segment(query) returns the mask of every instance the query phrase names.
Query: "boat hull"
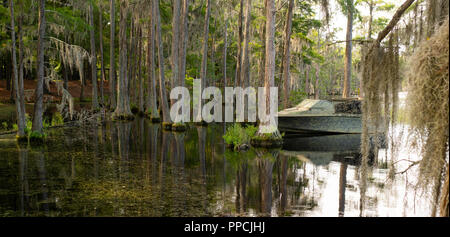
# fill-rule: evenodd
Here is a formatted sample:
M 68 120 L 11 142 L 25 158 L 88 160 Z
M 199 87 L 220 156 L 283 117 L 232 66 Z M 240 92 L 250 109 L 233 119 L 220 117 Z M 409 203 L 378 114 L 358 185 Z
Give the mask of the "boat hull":
M 351 115 L 322 115 L 318 116 L 310 115 L 303 116 L 278 116 L 278 127 L 281 132 L 290 133 L 322 134 L 358 134 L 362 132 L 362 127 L 361 116 Z

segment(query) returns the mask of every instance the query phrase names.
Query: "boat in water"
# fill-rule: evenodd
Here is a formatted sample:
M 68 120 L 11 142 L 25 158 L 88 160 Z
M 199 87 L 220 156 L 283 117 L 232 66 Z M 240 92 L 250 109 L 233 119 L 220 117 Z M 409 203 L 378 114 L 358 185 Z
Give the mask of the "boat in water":
M 357 99 L 346 99 L 329 101 L 327 100 L 318 100 L 306 99 L 295 107 L 286 109 L 282 111 L 278 112 L 278 127 L 281 132 L 289 133 L 318 134 L 360 134 L 362 131 L 361 101 Z

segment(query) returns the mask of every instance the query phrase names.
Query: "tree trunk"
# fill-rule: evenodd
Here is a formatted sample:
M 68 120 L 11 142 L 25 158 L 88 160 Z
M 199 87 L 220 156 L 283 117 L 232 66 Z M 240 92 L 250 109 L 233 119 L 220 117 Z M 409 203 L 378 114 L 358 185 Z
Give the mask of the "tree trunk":
M 242 49 L 242 45 L 243 31 L 242 26 L 243 10 L 244 0 L 240 0 L 240 9 L 238 27 L 238 33 L 237 52 L 237 61 L 236 68 L 235 83 L 235 87 L 237 87 L 239 85 L 241 85 L 241 69 Z
M 181 4 L 180 0 L 173 0 L 173 6 L 172 33 L 172 43 L 171 60 L 172 74 L 171 87 L 172 89 L 179 85 L 179 60 L 180 34 L 180 26 Z M 175 103 L 175 100 L 171 100 L 171 104 Z
M 135 93 L 132 93 L 132 88 L 136 88 L 135 83 L 136 79 L 135 75 L 136 55 L 136 31 L 135 20 L 133 16 L 131 17 L 130 28 L 130 38 L 129 43 L 128 64 L 128 92 L 130 99 L 130 101 L 136 105 L 136 102 L 135 97 L 136 99 Z
M 215 50 L 216 52 L 215 43 L 215 35 L 213 32 L 212 36 L 211 51 L 211 61 L 212 71 L 212 75 L 210 75 L 210 85 L 216 86 L 215 83 L 216 82 L 215 79 L 216 74 L 215 65 L 216 64 L 215 57 Z M 216 19 L 214 19 L 214 29 L 216 29 L 216 23 L 217 23 Z
M 99 107 L 98 101 L 97 86 L 97 66 L 96 49 L 95 45 L 94 18 L 93 4 L 92 1 L 89 5 L 90 25 L 90 36 L 91 56 L 91 62 L 90 60 L 92 77 L 91 79 L 92 81 L 92 109 L 96 111 Z
M 18 28 L 19 51 L 19 79 L 18 83 L 19 93 L 21 95 L 18 99 L 20 103 L 20 108 L 23 121 L 24 125 L 23 126 L 25 129 L 26 125 L 26 111 L 25 107 L 24 88 L 24 59 L 23 54 L 24 56 L 23 35 L 23 30 L 24 8 L 23 1 L 21 1 L 20 4 L 21 9 L 19 17 Z M 19 122 L 22 123 L 22 121 L 17 121 L 19 126 Z M 20 116 L 17 117 L 20 118 Z
M 103 12 L 101 4 L 99 4 L 99 34 L 100 50 L 101 70 L 100 89 L 100 98 L 101 96 L 100 102 L 103 106 L 104 102 L 104 82 L 106 78 L 105 77 L 104 59 L 103 42 L 103 15 L 102 17 Z
M 224 90 L 226 86 L 227 88 L 227 42 L 227 33 L 228 23 L 228 19 L 225 19 L 224 37 L 223 62 L 223 82 Z
M 186 54 L 188 38 L 188 18 L 189 4 L 189 0 L 183 0 L 182 12 L 181 16 L 182 16 L 181 20 L 180 41 L 181 39 L 179 50 L 179 82 L 179 86 L 184 86 L 185 84 L 186 68 Z
M 167 123 L 171 123 L 166 92 L 164 73 L 164 58 L 162 45 L 161 32 L 161 25 L 159 5 L 159 0 L 154 1 L 155 5 L 153 6 L 154 8 L 155 17 L 156 21 L 156 40 L 158 47 L 158 51 L 159 73 L 159 80 L 160 100 L 160 104 L 162 112 L 163 120 L 163 122 Z
M 156 121 L 159 120 L 159 113 L 157 109 L 157 104 L 156 85 L 155 80 L 156 82 L 155 69 L 155 61 L 154 59 L 155 55 L 154 51 L 155 45 L 155 22 L 154 5 L 154 1 L 151 1 L 151 10 L 152 8 L 148 33 L 148 51 L 147 55 L 148 59 L 147 61 L 148 65 L 148 76 L 147 74 L 148 82 L 147 80 L 148 85 L 147 110 L 147 114 L 149 114 L 151 119 Z
M 342 97 L 345 98 L 349 98 L 350 96 L 350 85 L 351 81 L 352 55 L 352 39 L 353 17 L 353 0 L 347 0 L 347 28 L 346 39 L 345 60 L 345 67 L 343 91 Z
M 271 107 L 271 103 L 270 98 L 271 97 L 270 88 L 274 86 L 275 66 L 275 11 L 276 13 L 275 4 L 275 0 L 267 0 L 266 13 L 266 27 L 265 60 L 265 76 L 264 85 L 266 93 L 266 114 L 270 114 Z M 272 136 L 279 136 L 279 131 L 275 128 L 276 130 L 272 132 Z M 260 124 L 263 126 L 269 126 L 271 121 L 267 120 L 267 121 Z
M 25 114 L 23 114 L 22 105 L 24 103 L 23 94 L 23 88 L 19 87 L 19 78 L 17 65 L 16 52 L 16 45 L 15 26 L 14 5 L 13 0 L 10 0 L 11 32 L 11 37 L 12 43 L 11 47 L 12 51 L 12 59 L 14 79 L 15 95 L 16 115 L 17 113 L 18 137 L 25 137 Z M 23 87 L 23 83 L 22 86 Z
M 208 45 L 209 27 L 209 23 L 211 7 L 210 0 L 207 0 L 206 12 L 205 17 L 204 33 L 203 42 L 202 54 L 201 75 L 201 90 L 205 89 L 208 85 L 207 80 L 207 59 Z M 200 110 L 197 115 L 197 116 L 201 117 L 201 110 Z M 202 99 L 200 99 L 200 108 L 202 105 Z
M 139 88 L 138 95 L 139 93 L 138 103 L 139 111 L 143 113 L 144 111 L 144 81 L 142 77 L 142 31 L 141 27 L 139 27 L 138 30 L 138 65 L 137 63 L 138 70 L 138 74 L 137 80 L 138 78 L 139 85 L 138 90 Z
M 305 86 L 306 98 L 309 98 L 310 94 L 310 83 L 309 79 L 310 65 L 306 65 L 305 80 Z
M 449 167 L 447 167 L 446 177 L 444 185 L 442 187 L 440 205 L 440 216 L 443 217 L 449 217 Z
M 245 21 L 244 24 L 244 41 L 243 50 L 241 72 L 240 81 L 241 79 L 240 86 L 244 88 L 249 86 L 250 76 L 250 58 L 249 51 L 250 31 L 251 9 L 251 0 L 247 0 L 246 3 Z
M 284 54 L 282 66 L 281 71 L 282 71 L 282 75 L 281 77 L 283 81 L 284 85 L 284 108 L 288 108 L 289 104 L 289 88 L 290 68 L 290 40 L 291 36 L 292 20 L 292 15 L 294 2 L 293 0 L 289 0 L 288 15 L 287 15 L 285 31 Z
M 117 101 L 116 97 L 117 89 L 116 81 L 115 60 L 115 45 L 114 47 L 115 39 L 115 0 L 110 0 L 110 64 L 109 75 L 110 97 L 110 107 L 115 110 Z
M 320 64 L 316 63 L 315 81 L 314 90 L 314 99 L 319 99 L 319 71 L 320 67 L 319 69 L 319 65 Z
M 43 97 L 44 75 L 44 48 L 45 26 L 46 25 L 45 18 L 45 0 L 39 0 L 39 9 L 38 42 L 38 47 L 37 60 L 38 64 L 37 73 L 37 83 L 35 91 L 35 101 L 33 122 L 32 126 L 32 130 L 39 133 L 42 133 L 43 123 Z
M 130 104 L 128 92 L 127 61 L 127 35 L 126 33 L 127 29 L 127 25 L 128 5 L 126 0 L 120 0 L 120 14 L 119 47 L 119 66 L 120 64 L 119 73 L 118 89 L 117 102 L 117 106 L 113 114 L 114 117 L 121 119 L 125 119 L 131 117 L 132 115 L 130 108 Z
M 372 36 L 372 31 L 373 15 L 374 4 L 373 0 L 371 0 L 369 4 L 369 20 L 368 25 L 369 23 L 368 30 L 368 39 L 370 40 Z

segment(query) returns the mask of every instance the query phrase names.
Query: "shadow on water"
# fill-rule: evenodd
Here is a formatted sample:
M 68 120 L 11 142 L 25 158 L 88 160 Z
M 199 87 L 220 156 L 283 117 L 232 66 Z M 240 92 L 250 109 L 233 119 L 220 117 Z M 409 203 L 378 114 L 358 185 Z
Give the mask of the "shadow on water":
M 191 126 L 185 133 L 163 131 L 159 124 L 153 124 L 143 119 L 137 119 L 132 122 L 111 122 L 98 126 L 58 128 L 50 130 L 47 144 L 39 148 L 19 147 L 14 143 L 0 143 L 0 216 L 330 216 L 357 215 L 359 208 L 358 168 L 360 164 L 359 145 L 359 136 L 352 135 L 315 137 L 302 137 L 286 139 L 283 149 L 274 150 L 252 149 L 245 152 L 236 152 L 226 149 L 222 137 L 225 130 L 225 124 L 212 124 L 206 127 Z M 366 208 L 377 208 L 370 205 Z

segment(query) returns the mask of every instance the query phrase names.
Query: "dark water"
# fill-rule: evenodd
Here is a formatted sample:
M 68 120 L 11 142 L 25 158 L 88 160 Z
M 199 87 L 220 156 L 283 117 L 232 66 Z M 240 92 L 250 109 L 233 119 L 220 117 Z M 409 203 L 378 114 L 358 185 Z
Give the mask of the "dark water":
M 159 124 L 153 124 L 141 119 L 127 123 L 107 123 L 102 126 L 58 128 L 49 130 L 48 143 L 41 147 L 19 147 L 12 138 L 0 138 L 0 216 L 354 216 L 405 215 L 402 195 L 395 196 L 404 184 L 401 180 L 389 186 L 385 184 L 386 169 L 383 161 L 375 161 L 376 168 L 371 169 L 367 193 L 361 194 L 358 172 L 360 166 L 359 153 L 359 136 L 336 136 L 287 139 L 283 149 L 273 150 L 252 150 L 238 153 L 226 149 L 222 137 L 224 129 L 223 123 L 201 127 L 191 126 L 186 133 L 163 132 Z M 361 196 L 368 199 L 361 205 Z

